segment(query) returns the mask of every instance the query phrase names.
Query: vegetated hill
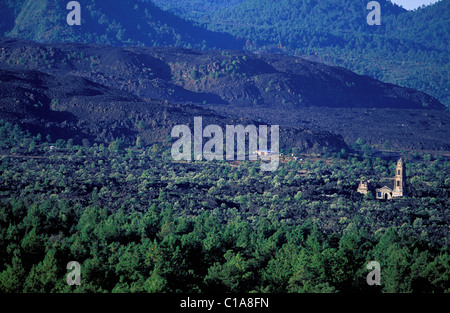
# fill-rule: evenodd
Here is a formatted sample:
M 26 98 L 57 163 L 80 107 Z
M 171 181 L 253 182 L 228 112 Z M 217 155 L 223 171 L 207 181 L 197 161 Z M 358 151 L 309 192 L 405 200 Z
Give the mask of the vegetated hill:
M 164 10 L 176 13 L 178 15 L 185 16 L 189 19 L 195 20 L 204 18 L 206 16 L 214 12 L 232 7 L 245 1 L 246 0 L 230 0 L 226 1 L 220 0 L 191 0 L 187 1 L 169 0 L 153 0 L 153 3 Z
M 332 64 L 344 67 L 361 74 L 365 74 L 383 81 L 423 91 L 436 97 L 443 103 L 450 107 L 450 95 L 448 82 L 450 61 L 449 57 L 450 1 L 444 1 L 413 11 L 407 11 L 387 0 L 379 0 L 381 7 L 381 26 L 369 26 L 366 21 L 368 0 L 335 0 L 323 1 L 301 0 L 237 0 L 223 5 L 217 1 L 212 6 L 209 0 L 185 1 L 166 1 L 154 0 L 161 7 L 171 11 L 211 30 L 225 32 L 247 39 L 246 48 L 253 51 L 274 51 L 307 57 L 328 64 Z
M 44 136 L 50 135 L 54 139 L 73 139 L 78 143 L 87 138 L 90 142 L 109 143 L 117 139 L 125 144 L 133 146 L 139 141 L 139 146 L 160 145 L 170 145 L 171 141 L 170 136 L 172 128 L 176 125 L 189 125 L 193 134 L 193 123 L 196 116 L 202 117 L 204 126 L 213 124 L 221 126 L 224 130 L 226 125 L 261 125 L 250 120 L 233 118 L 203 108 L 190 105 L 171 104 L 162 100 L 141 99 L 129 93 L 101 85 L 82 77 L 69 75 L 54 76 L 35 70 L 22 70 L 0 67 L 0 110 L 2 119 L 17 123 L 27 130 L 35 134 L 39 133 Z M 341 136 L 323 131 L 313 131 L 296 127 L 280 127 L 280 147 L 284 150 L 295 148 L 304 152 L 320 152 L 325 148 L 331 151 L 337 151 L 347 147 Z
M 0 63 L 14 68 L 37 70 L 59 77 L 70 75 L 86 78 L 90 81 L 135 95 L 142 98 L 166 100 L 172 103 L 194 104 L 214 109 L 220 115 L 227 115 L 291 127 L 301 126 L 308 129 L 331 131 L 344 136 L 349 144 L 361 136 L 371 145 L 381 145 L 388 140 L 396 148 L 449 150 L 449 130 L 445 126 L 449 117 L 442 104 L 434 98 L 418 91 L 380 82 L 369 77 L 357 75 L 345 69 L 328 66 L 296 57 L 278 54 L 256 54 L 234 51 L 201 51 L 173 48 L 116 47 L 82 44 L 63 43 L 45 44 L 5 38 L 0 41 Z M 433 121 L 423 114 L 434 110 L 439 112 L 427 114 L 439 116 Z M 333 120 L 337 110 L 340 117 Z M 367 109 L 376 113 L 367 115 Z M 407 128 L 394 126 L 408 124 Z M 418 112 L 409 114 L 410 110 Z
M 382 81 L 420 90 L 434 96 L 446 105 L 450 105 L 450 95 L 448 87 L 449 67 L 448 33 L 450 17 L 449 2 L 444 0 L 420 10 L 408 12 L 386 0 L 380 0 L 382 11 L 382 26 L 367 26 L 366 18 L 368 13 L 366 0 L 332 0 L 328 1 L 290 0 L 273 1 L 267 0 L 235 0 L 226 2 L 205 0 L 156 2 L 163 8 L 173 12 L 163 11 L 150 1 L 133 0 L 115 1 L 101 1 L 87 0 L 82 2 L 82 26 L 70 26 L 66 24 L 67 3 L 55 0 L 20 1 L 0 0 L 0 32 L 6 36 L 46 42 L 72 42 L 95 43 L 122 46 L 173 46 L 200 49 L 248 49 L 252 51 L 272 51 L 303 56 L 322 63 L 341 66 L 361 74 L 368 75 Z M 189 22 L 182 18 L 191 18 Z
M 67 14 L 71 11 L 65 9 L 68 1 L 48 0 L 26 0 L 20 1 L 0 0 L 0 11 L 2 18 L 0 22 L 0 35 L 44 42 L 74 42 L 95 43 L 113 45 L 178 46 L 201 49 L 238 49 L 242 48 L 242 43 L 229 34 L 220 34 L 195 26 L 191 23 L 171 13 L 163 11 L 154 5 L 151 1 L 137 0 L 120 0 L 100 1 L 90 0 L 80 1 L 81 7 L 81 26 L 69 26 L 66 21 Z

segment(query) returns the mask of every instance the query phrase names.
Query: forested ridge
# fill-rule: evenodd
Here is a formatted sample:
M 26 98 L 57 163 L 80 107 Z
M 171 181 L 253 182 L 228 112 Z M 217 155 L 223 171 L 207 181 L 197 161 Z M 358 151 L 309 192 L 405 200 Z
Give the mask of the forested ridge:
M 301 155 L 302 159 L 283 161 L 277 172 L 261 172 L 258 162 L 173 162 L 166 147 L 158 146 L 141 148 L 125 146 L 116 141 L 108 145 L 84 141 L 84 145 L 75 145 L 73 141 L 28 134 L 15 125 L 1 120 L 0 128 L 0 292 L 7 292 L 261 292 L 449 292 L 450 258 L 448 248 L 449 160 L 427 154 L 410 153 L 405 156 L 410 198 L 382 202 L 355 192 L 360 178 L 383 182 L 394 176 L 395 160 L 359 156 L 350 151 L 318 155 Z M 68 286 L 65 279 L 67 262 L 74 260 L 81 264 L 81 286 Z M 368 286 L 366 263 L 376 259 L 381 265 L 381 286 Z M 363 142 L 359 141 L 352 146 L 355 151 L 362 148 Z
M 449 1 L 441 1 L 421 9 L 409 12 L 386 0 L 379 0 L 382 10 L 382 22 L 380 26 L 367 26 L 367 0 L 334 0 L 324 1 L 302 0 L 255 0 L 211 1 L 207 0 L 187 1 L 143 1 L 139 0 L 103 1 L 86 0 L 82 2 L 82 27 L 71 27 L 66 24 L 66 3 L 53 0 L 32 0 L 22 1 L 0 0 L 0 11 L 3 17 L 0 23 L 0 35 L 43 42 L 76 42 L 104 44 L 118 46 L 172 46 L 205 50 L 216 49 L 248 50 L 260 53 L 268 51 L 306 57 L 318 62 L 344 67 L 357 73 L 367 75 L 382 81 L 423 91 L 437 98 L 448 107 L 450 103 L 448 86 L 449 68 Z
M 269 51 L 304 56 L 325 63 L 345 67 L 359 74 L 365 74 L 380 80 L 423 91 L 436 97 L 448 106 L 449 100 L 448 78 L 449 74 L 449 1 L 440 1 L 432 5 L 413 11 L 407 11 L 387 0 L 380 0 L 381 12 L 381 26 L 369 26 L 366 22 L 366 18 L 370 11 L 366 8 L 369 1 L 363 0 L 346 1 L 342 0 L 319 1 L 307 0 L 252 0 L 227 2 L 202 0 L 194 1 L 165 1 L 155 0 L 156 4 L 162 8 L 173 12 L 213 31 L 225 32 L 246 39 L 245 49 L 253 51 Z
M 15 38 L 19 38 L 43 42 L 73 42 L 94 43 L 121 46 L 173 46 L 202 49 L 239 49 L 242 45 L 231 35 L 209 31 L 195 25 L 173 14 L 164 11 L 155 6 L 152 1 L 142 0 L 100 1 L 91 0 L 79 1 L 82 7 L 81 16 L 81 27 L 69 27 L 66 22 L 66 17 L 69 12 L 66 8 L 68 2 L 53 0 L 26 0 L 22 1 L 0 0 L 0 12 L 4 18 L 0 22 L 0 34 Z

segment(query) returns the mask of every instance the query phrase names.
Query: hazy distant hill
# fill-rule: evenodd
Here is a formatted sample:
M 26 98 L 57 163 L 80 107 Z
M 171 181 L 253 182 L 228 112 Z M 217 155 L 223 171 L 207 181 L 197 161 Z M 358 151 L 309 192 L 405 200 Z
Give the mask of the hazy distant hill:
M 238 0 L 229 2 L 201 0 L 192 1 L 180 0 L 154 0 L 158 5 L 179 15 L 190 19 L 211 30 L 225 32 L 248 39 L 246 48 L 251 50 L 272 51 L 305 56 L 314 60 L 344 67 L 361 74 L 365 74 L 384 81 L 424 91 L 435 96 L 450 107 L 450 94 L 448 81 L 450 64 L 449 59 L 450 1 L 441 1 L 433 5 L 414 11 L 407 11 L 386 0 L 380 0 L 382 26 L 369 26 L 365 20 L 369 12 L 366 7 L 369 0 L 330 0 L 324 1 L 302 0 Z

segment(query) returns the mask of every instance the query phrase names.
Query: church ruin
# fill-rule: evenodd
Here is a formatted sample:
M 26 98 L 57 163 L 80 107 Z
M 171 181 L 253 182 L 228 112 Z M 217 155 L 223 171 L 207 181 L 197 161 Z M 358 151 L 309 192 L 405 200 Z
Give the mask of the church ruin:
M 393 184 L 387 185 L 382 186 L 375 189 L 375 198 L 377 199 L 388 200 L 394 198 L 407 197 L 406 182 L 406 173 L 404 163 L 401 157 L 397 162 L 395 173 L 395 178 Z M 366 195 L 368 193 L 372 191 L 369 185 L 369 181 L 365 181 L 361 180 L 359 185 L 357 191 L 362 194 Z

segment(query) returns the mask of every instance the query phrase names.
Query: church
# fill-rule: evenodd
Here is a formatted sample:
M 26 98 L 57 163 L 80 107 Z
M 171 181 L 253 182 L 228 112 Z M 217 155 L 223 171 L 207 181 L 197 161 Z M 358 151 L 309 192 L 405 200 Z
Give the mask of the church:
M 375 189 L 375 195 L 376 199 L 388 200 L 394 198 L 407 197 L 406 182 L 406 173 L 404 163 L 401 157 L 397 163 L 395 173 L 395 177 L 393 185 L 386 185 L 379 187 Z M 357 191 L 365 195 L 369 192 L 371 192 L 368 181 L 361 181 L 358 187 Z

